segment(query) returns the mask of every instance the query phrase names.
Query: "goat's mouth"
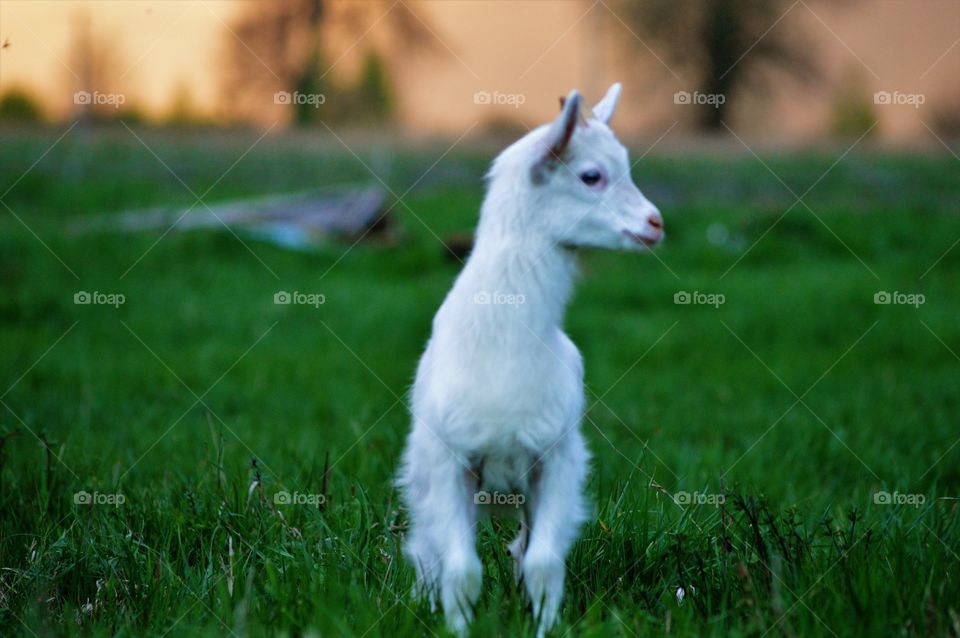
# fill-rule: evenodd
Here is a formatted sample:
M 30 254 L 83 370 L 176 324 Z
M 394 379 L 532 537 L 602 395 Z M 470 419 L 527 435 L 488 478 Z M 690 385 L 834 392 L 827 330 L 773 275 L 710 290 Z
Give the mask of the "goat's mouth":
M 648 247 L 652 247 L 661 241 L 663 237 L 662 231 L 659 231 L 655 236 L 650 236 L 625 229 L 622 231 L 624 235 L 634 242 Z

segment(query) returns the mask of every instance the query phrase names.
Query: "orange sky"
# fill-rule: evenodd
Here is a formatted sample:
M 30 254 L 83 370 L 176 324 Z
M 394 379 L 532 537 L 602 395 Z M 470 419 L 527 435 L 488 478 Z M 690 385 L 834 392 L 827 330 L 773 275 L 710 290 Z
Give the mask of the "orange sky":
M 21 84 L 36 89 L 51 101 L 51 110 L 61 113 L 68 110 L 79 72 L 73 65 L 70 54 L 71 33 L 81 16 L 88 15 L 93 33 L 110 38 L 112 48 L 119 53 L 117 62 L 122 78 L 134 100 L 154 112 L 167 109 L 176 86 L 183 84 L 189 86 L 199 105 L 211 109 L 217 97 L 215 69 L 230 18 L 247 2 L 212 0 L 201 2 L 170 0 L 165 1 L 55 0 L 32 2 L 5 0 L 0 3 L 0 36 L 9 39 L 11 45 L 0 53 L 0 89 Z
M 672 103 L 673 92 L 689 88 L 680 70 L 675 73 L 656 60 L 656 43 L 645 49 L 603 2 L 571 0 L 465 2 L 436 0 L 419 3 L 425 19 L 439 39 L 435 54 L 395 62 L 401 119 L 409 128 L 459 134 L 474 122 L 496 116 L 517 117 L 531 127 L 554 113 L 556 96 L 577 84 L 589 95 L 599 95 L 608 80 L 623 79 L 626 85 L 621 125 L 636 130 L 657 131 L 686 114 Z M 29 86 L 47 99 L 52 114 L 68 114 L 76 84 L 69 44 L 78 16 L 88 15 L 95 34 L 109 38 L 117 56 L 128 100 L 157 115 L 168 109 L 177 86 L 188 86 L 198 108 L 212 113 L 219 98 L 217 71 L 232 17 L 251 4 L 242 0 L 169 1 L 52 0 L 35 2 L 4 0 L 0 5 L 0 37 L 11 44 L 0 51 L 0 90 L 16 85 Z M 848 77 L 857 77 L 870 92 L 881 90 L 922 93 L 929 104 L 960 93 L 960 6 L 956 0 L 867 0 L 838 10 L 825 3 L 810 0 L 796 5 L 774 29 L 794 29 L 804 26 L 827 71 L 827 84 L 814 90 L 784 87 L 770 101 L 747 105 L 744 127 L 796 137 L 823 131 L 831 106 L 830 87 L 842 87 Z M 877 108 L 885 135 L 906 140 L 924 134 L 922 109 L 895 105 Z M 336 72 L 348 71 L 366 44 L 377 39 L 376 26 L 358 46 L 339 40 L 328 54 L 331 61 L 346 53 Z M 477 91 L 523 96 L 500 106 L 475 103 Z M 371 25 L 385 9 L 403 11 L 403 5 L 383 4 L 370 11 Z M 634 43 L 628 55 L 615 45 L 619 40 Z

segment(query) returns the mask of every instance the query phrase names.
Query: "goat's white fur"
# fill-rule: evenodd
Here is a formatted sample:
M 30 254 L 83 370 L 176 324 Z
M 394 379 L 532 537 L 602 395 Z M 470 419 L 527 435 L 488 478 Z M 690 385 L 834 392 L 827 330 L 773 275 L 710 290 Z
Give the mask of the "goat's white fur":
M 476 521 L 494 507 L 476 503 L 479 490 L 524 496 L 523 507 L 506 507 L 520 517 L 520 535 L 509 547 L 530 599 L 541 637 L 556 621 L 562 596 L 566 555 L 589 512 L 583 491 L 590 459 L 579 426 L 584 404 L 582 357 L 560 327 L 576 271 L 574 248 L 582 246 L 629 250 L 658 242 L 663 233 L 658 211 L 644 198 L 631 179 L 627 152 L 608 127 L 621 91 L 617 83 L 593 110 L 594 117 L 580 125 L 580 95 L 571 91 L 557 120 L 529 133 L 502 152 L 493 163 L 472 254 L 435 317 L 432 334 L 420 362 L 412 394 L 413 423 L 398 480 L 411 518 L 404 551 L 417 573 L 415 592 L 435 603 L 438 594 L 451 630 L 465 635 L 481 585 L 481 564 L 475 548 Z M 588 185 L 582 176 L 591 171 L 600 171 L 603 183 Z

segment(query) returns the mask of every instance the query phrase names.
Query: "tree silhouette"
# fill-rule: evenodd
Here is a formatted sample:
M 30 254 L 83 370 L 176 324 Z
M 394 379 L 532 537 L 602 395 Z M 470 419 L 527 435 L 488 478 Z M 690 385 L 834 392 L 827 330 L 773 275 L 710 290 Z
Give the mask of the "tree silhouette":
M 366 43 L 373 39 L 367 33 L 375 19 L 378 28 L 385 29 L 392 41 L 401 44 L 392 49 L 407 49 L 432 45 L 432 36 L 409 2 L 393 4 L 383 0 L 367 3 L 334 3 L 327 0 L 272 0 L 254 5 L 231 26 L 223 75 L 227 110 L 234 117 L 245 118 L 264 111 L 266 105 L 272 105 L 277 91 L 326 96 L 322 110 L 313 103 L 292 103 L 294 124 L 308 125 L 322 118 L 336 120 L 359 120 L 384 119 L 389 116 L 392 104 L 389 71 L 383 59 L 388 58 Z M 325 58 L 324 41 L 334 29 L 363 45 L 364 62 L 357 85 L 339 86 L 330 75 L 331 62 Z
M 41 122 L 45 119 L 43 109 L 39 101 L 27 89 L 15 87 L 8 90 L 0 96 L 0 120 L 14 121 L 24 123 L 28 122 L 32 123 Z
M 792 5 L 786 0 L 621 0 L 618 11 L 646 37 L 658 43 L 657 50 L 665 52 L 671 66 L 675 65 L 683 76 L 695 76 L 695 89 L 704 93 L 725 96 L 721 104 L 699 104 L 697 122 L 702 129 L 713 131 L 722 129 L 722 123 L 746 88 L 758 88 L 768 83 L 779 74 L 807 84 L 819 78 L 819 69 L 802 34 L 777 23 Z

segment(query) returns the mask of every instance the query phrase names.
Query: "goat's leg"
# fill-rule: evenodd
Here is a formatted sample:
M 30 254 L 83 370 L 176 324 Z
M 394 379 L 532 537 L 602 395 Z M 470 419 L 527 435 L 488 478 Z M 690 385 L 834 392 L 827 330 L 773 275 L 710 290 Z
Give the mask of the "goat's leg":
M 529 539 L 529 529 L 526 523 L 526 516 L 521 512 L 517 536 L 508 546 L 507 551 L 513 559 L 514 565 L 514 569 L 515 583 L 520 584 L 522 576 L 522 562 Z
M 428 435 L 422 438 L 412 438 L 405 457 L 405 466 L 401 481 L 411 516 L 411 533 L 406 546 L 406 553 L 417 570 L 419 587 L 427 592 L 432 602 L 434 593 L 438 589 L 448 626 L 455 634 L 465 635 L 473 613 L 473 606 L 480 594 L 482 567 L 475 548 L 476 532 L 476 506 L 474 499 L 478 486 L 478 473 L 470 469 L 434 437 Z
M 531 490 L 529 543 L 522 561 L 523 578 L 533 606 L 534 618 L 539 621 L 538 636 L 543 637 L 556 621 L 563 592 L 565 573 L 565 557 L 578 534 L 580 526 L 587 516 L 583 490 L 589 457 L 579 431 L 573 430 L 567 434 L 564 440 L 540 460 Z
M 414 525 L 408 535 L 404 547 L 404 554 L 415 569 L 416 577 L 412 594 L 414 598 L 427 601 L 432 612 L 436 610 L 436 601 L 440 575 L 440 558 L 433 541 L 421 526 Z
M 457 459 L 451 458 L 434 471 L 434 481 L 431 486 L 433 493 L 431 507 L 435 526 L 441 565 L 440 591 L 442 603 L 448 626 L 456 635 L 466 635 L 467 627 L 473 616 L 473 607 L 481 592 L 482 566 L 476 551 L 476 505 L 473 498 L 478 488 L 478 478 L 472 470 L 465 468 Z
M 436 608 L 436 601 L 440 580 L 441 566 L 438 543 L 435 536 L 436 518 L 429 509 L 431 489 L 430 458 L 438 453 L 436 442 L 424 437 L 414 435 L 410 437 L 404 456 L 401 472 L 397 482 L 402 491 L 402 495 L 409 512 L 410 525 L 404 541 L 403 551 L 406 558 L 415 569 L 416 577 L 412 593 L 414 598 L 427 600 L 433 612 Z

